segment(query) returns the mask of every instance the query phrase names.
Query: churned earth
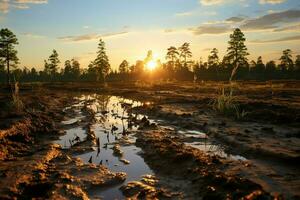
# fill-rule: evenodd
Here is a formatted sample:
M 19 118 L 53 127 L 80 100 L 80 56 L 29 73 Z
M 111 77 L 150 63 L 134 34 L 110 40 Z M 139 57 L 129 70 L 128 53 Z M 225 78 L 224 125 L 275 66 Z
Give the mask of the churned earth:
M 300 195 L 299 167 L 300 143 L 299 139 L 300 129 L 300 99 L 299 82 L 294 81 L 261 83 L 257 82 L 238 82 L 234 84 L 209 82 L 202 82 L 195 84 L 186 82 L 154 83 L 141 84 L 133 83 L 111 83 L 107 85 L 95 84 L 57 84 L 21 85 L 20 96 L 26 110 L 20 113 L 4 109 L 9 97 L 7 92 L 3 89 L 0 96 L 1 105 L 0 142 L 0 199 L 27 199 L 36 198 L 59 199 L 255 199 L 298 199 Z M 235 101 L 246 115 L 238 119 L 233 116 L 223 115 L 212 109 L 212 103 L 223 89 L 233 88 Z

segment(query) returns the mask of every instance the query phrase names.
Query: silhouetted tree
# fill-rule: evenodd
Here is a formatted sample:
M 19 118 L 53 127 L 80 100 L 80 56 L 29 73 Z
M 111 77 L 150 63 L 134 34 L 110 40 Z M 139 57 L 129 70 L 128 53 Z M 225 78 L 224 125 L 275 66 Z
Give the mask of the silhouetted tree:
M 57 77 L 56 78 L 58 71 L 58 66 L 60 62 L 59 58 L 58 58 L 59 56 L 56 50 L 53 50 L 52 54 L 49 57 L 48 62 L 49 63 L 45 62 L 45 69 L 47 68 L 46 72 L 50 75 L 51 79 L 51 80 L 55 80 Z
M 266 63 L 266 71 L 271 72 L 273 73 L 276 69 L 276 65 L 275 61 L 272 60 Z
M 144 64 L 146 64 L 151 61 L 153 60 L 153 54 L 152 50 L 149 50 L 147 53 L 147 55 L 145 59 L 144 60 Z
M 96 71 L 99 75 L 97 77 L 101 76 L 104 82 L 105 82 L 106 77 L 108 74 L 110 70 L 110 65 L 108 57 L 106 53 L 105 42 L 101 39 L 99 40 L 97 56 L 94 62 L 93 63 L 94 66 Z M 96 80 L 99 81 L 99 78 Z
M 265 70 L 265 66 L 262 60 L 262 58 L 263 57 L 259 56 L 256 63 L 256 68 L 257 72 L 261 73 Z
M 5 75 L 5 65 L 4 61 L 0 59 L 0 84 L 3 80 L 4 82 L 5 77 L 4 79 Z
M 208 64 L 209 70 L 215 75 L 213 76 L 218 76 L 219 70 L 218 71 L 219 63 L 218 50 L 215 48 L 214 47 L 211 51 L 209 56 L 208 57 Z M 217 72 L 216 73 L 216 74 L 213 73 Z
M 44 72 L 46 75 L 50 75 L 50 65 L 45 59 L 44 61 Z
M 298 55 L 296 56 L 295 65 L 295 70 L 300 71 L 300 55 Z
M 0 58 L 2 65 L 4 61 L 5 65 L 6 63 L 7 73 L 7 83 L 9 86 L 10 82 L 10 68 L 11 64 L 13 66 L 19 63 L 18 62 L 17 52 L 15 49 L 15 45 L 19 44 L 18 43 L 17 37 L 15 36 L 13 32 L 8 29 L 5 28 L 0 30 Z
M 288 71 L 293 71 L 294 66 L 293 65 L 292 54 L 291 56 L 292 52 L 290 49 L 287 49 L 283 51 L 283 54 L 279 60 L 281 61 L 280 65 L 279 65 L 281 70 L 283 71 L 290 70 Z
M 128 73 L 129 71 L 129 63 L 125 60 L 123 60 L 119 67 L 119 72 L 122 74 Z
M 38 79 L 38 75 L 37 70 L 33 67 L 30 71 L 30 77 L 29 81 L 37 81 Z
M 192 57 L 192 53 L 190 49 L 190 45 L 189 43 L 185 43 L 180 47 L 178 48 L 179 52 L 180 59 L 181 58 L 184 60 L 180 61 L 183 63 L 184 67 L 187 67 L 188 61 L 187 59 Z
M 234 67 L 231 74 L 230 81 L 231 81 L 233 77 L 236 73 L 238 69 L 239 66 L 244 64 L 247 62 L 247 58 L 246 56 L 250 54 L 247 52 L 247 48 L 244 43 L 246 40 L 243 33 L 240 29 L 239 30 L 238 28 L 234 30 L 233 34 L 230 35 L 230 39 L 228 43 L 229 45 L 229 47 L 227 49 L 227 53 L 226 57 L 230 60 Z
M 72 63 L 71 68 L 71 72 L 73 80 L 78 80 L 80 77 L 81 73 L 80 64 L 77 60 L 73 59 L 71 61 Z
M 70 60 L 66 60 L 64 65 L 63 76 L 65 80 L 71 80 L 72 76 L 72 67 L 71 62 Z
M 168 62 L 169 66 L 173 68 L 174 69 L 175 67 L 175 63 L 178 58 L 179 54 L 179 53 L 176 47 L 172 46 L 167 49 L 166 59 Z
M 144 70 L 144 62 L 140 60 L 136 61 L 136 64 L 134 68 L 134 73 L 137 74 L 135 75 L 139 77 L 143 74 Z
M 101 71 L 100 73 L 98 70 L 99 69 L 95 67 L 94 62 L 91 62 L 88 66 L 87 75 L 86 73 L 87 79 L 87 80 L 92 81 L 90 80 L 95 81 L 99 81 Z

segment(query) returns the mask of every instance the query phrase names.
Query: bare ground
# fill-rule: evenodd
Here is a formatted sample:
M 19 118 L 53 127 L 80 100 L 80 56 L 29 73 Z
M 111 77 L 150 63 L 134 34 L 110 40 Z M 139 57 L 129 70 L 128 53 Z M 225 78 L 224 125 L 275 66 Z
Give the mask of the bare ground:
M 300 96 L 299 81 L 266 83 L 244 82 L 233 85 L 237 103 L 248 113 L 243 119 L 238 120 L 233 117 L 221 115 L 212 110 L 210 102 L 218 95 L 222 87 L 230 87 L 226 84 L 216 83 L 200 83 L 196 85 L 189 83 L 147 84 L 143 86 L 132 84 L 111 84 L 106 87 L 99 85 L 53 84 L 31 89 L 28 85 L 23 86 L 21 97 L 27 109 L 25 113 L 1 112 L 0 149 L 0 173 L 1 177 L 0 195 L 1 199 L 21 198 L 45 198 L 88 199 L 88 189 L 95 187 L 105 187 L 123 182 L 126 175 L 121 173 L 110 172 L 106 167 L 83 163 L 51 142 L 61 134 L 59 123 L 66 114 L 62 111 L 64 107 L 71 103 L 73 94 L 67 91 L 74 90 L 85 92 L 96 92 L 105 94 L 118 95 L 150 103 L 137 109 L 139 113 L 144 113 L 153 118 L 163 120 L 162 125 L 173 126 L 188 129 L 203 131 L 215 142 L 224 145 L 226 152 L 246 157 L 247 161 L 233 161 L 215 156 L 208 155 L 201 151 L 186 144 L 190 142 L 196 142 L 200 139 L 191 136 L 185 137 L 173 131 L 155 127 L 140 131 L 136 134 L 138 138 L 136 145 L 142 148 L 144 159 L 157 176 L 143 181 L 129 184 L 121 189 L 128 198 L 143 199 L 147 198 L 158 199 L 172 198 L 185 199 L 197 199 L 201 197 L 205 199 L 237 199 L 241 198 L 250 199 L 260 198 L 265 199 L 279 198 L 296 199 L 300 197 L 299 165 L 300 147 L 299 135 L 300 131 Z M 1 102 L 7 101 L 6 92 L 1 92 Z M 32 190 L 44 192 L 31 193 Z

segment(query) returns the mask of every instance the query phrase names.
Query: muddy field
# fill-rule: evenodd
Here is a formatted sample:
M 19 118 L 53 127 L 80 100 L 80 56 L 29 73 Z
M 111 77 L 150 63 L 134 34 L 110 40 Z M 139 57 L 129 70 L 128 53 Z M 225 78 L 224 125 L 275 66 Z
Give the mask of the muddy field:
M 238 82 L 233 84 L 209 82 L 204 82 L 195 84 L 187 82 L 177 83 L 149 83 L 79 84 L 29 84 L 20 86 L 20 97 L 25 108 L 18 113 L 9 106 L 9 92 L 2 87 L 0 94 L 0 199 L 181 199 L 300 199 L 300 174 L 299 170 L 300 152 L 300 82 L 287 81 L 285 82 Z M 220 94 L 223 87 L 225 91 L 232 89 L 235 102 L 244 113 L 242 117 L 226 115 L 213 109 L 212 103 Z

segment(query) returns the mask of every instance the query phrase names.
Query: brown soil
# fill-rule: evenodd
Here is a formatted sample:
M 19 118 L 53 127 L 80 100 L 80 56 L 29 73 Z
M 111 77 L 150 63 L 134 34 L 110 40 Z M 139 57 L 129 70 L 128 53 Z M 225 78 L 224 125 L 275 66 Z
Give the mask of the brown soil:
M 90 143 L 96 143 L 93 133 L 89 129 L 89 120 L 93 119 L 92 113 L 86 110 L 87 120 L 84 125 L 88 131 L 88 140 L 80 143 L 68 152 L 50 143 L 61 134 L 59 123 L 65 115 L 72 114 L 63 112 L 63 108 L 72 102 L 73 91 L 116 95 L 138 100 L 148 103 L 136 110 L 153 118 L 163 120 L 162 125 L 178 127 L 184 129 L 204 131 L 212 141 L 226 146 L 225 152 L 246 156 L 247 161 L 233 161 L 210 155 L 184 144 L 188 142 L 197 142 L 197 138 L 183 136 L 174 131 L 166 130 L 156 126 L 147 125 L 136 134 L 138 138 L 136 145 L 143 149 L 143 158 L 158 177 L 149 178 L 148 182 L 144 180 L 133 182 L 122 187 L 125 196 L 134 199 L 197 199 L 201 198 L 206 199 L 271 199 L 275 197 L 290 199 L 296 199 L 300 197 L 300 175 L 298 170 L 300 161 L 300 97 L 300 82 L 293 81 L 260 83 L 256 82 L 240 82 L 233 85 L 236 102 L 248 114 L 243 118 L 238 120 L 231 116 L 225 116 L 212 110 L 211 101 L 216 98 L 222 87 L 228 90 L 229 84 L 209 82 L 196 84 L 186 83 L 143 84 L 143 86 L 134 84 L 110 84 L 105 87 L 100 84 L 46 84 L 37 86 L 23 85 L 20 96 L 26 108 L 25 112 L 19 113 L 4 110 L 8 97 L 7 92 L 3 90 L 0 94 L 1 111 L 0 116 L 0 199 L 6 199 L 17 198 L 88 199 L 88 192 L 91 188 L 111 186 L 123 182 L 126 174 L 111 172 L 102 165 L 85 164 L 69 155 L 86 146 L 88 148 Z M 121 153 L 117 145 L 114 150 L 117 156 Z

